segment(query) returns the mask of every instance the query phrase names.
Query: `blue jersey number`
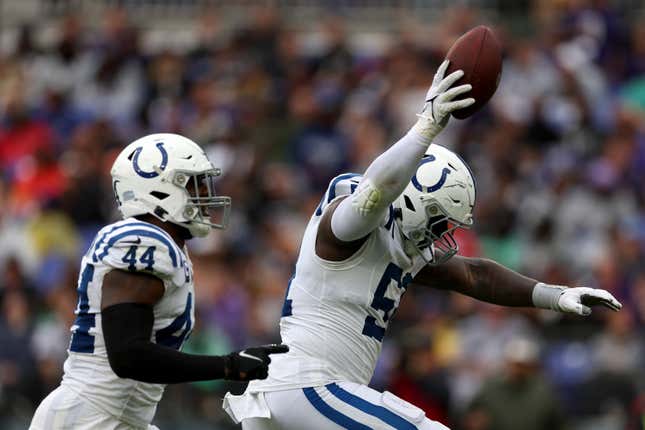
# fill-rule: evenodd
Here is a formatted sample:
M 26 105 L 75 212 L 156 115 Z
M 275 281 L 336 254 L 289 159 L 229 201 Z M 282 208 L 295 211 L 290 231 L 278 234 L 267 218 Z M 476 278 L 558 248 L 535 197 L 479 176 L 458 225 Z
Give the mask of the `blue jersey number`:
M 155 337 L 156 343 L 162 345 L 179 350 L 191 332 L 192 326 L 191 309 L 192 311 L 192 294 L 189 292 L 187 299 L 186 305 L 183 313 L 176 318 L 173 322 L 166 327 L 157 331 Z
M 389 263 L 376 289 L 374 297 L 370 306 L 377 311 L 383 311 L 384 315 L 383 320 L 386 324 L 393 315 L 396 310 L 395 305 L 395 301 L 385 296 L 389 285 L 393 280 L 398 288 L 405 290 L 408 284 L 412 281 L 412 277 L 410 273 L 403 274 L 403 270 L 393 263 Z M 385 333 L 386 327 L 382 327 L 377 324 L 376 319 L 372 316 L 367 316 L 363 327 L 362 334 L 376 339 L 381 342 Z
M 285 295 L 285 299 L 283 305 L 281 316 L 284 317 L 291 316 L 293 312 L 292 307 L 293 300 L 287 298 L 289 294 L 290 290 L 291 284 L 295 275 L 289 280 L 289 281 L 287 289 Z
M 129 249 L 125 255 L 122 259 L 123 263 L 128 263 L 128 271 L 136 271 L 137 255 L 138 246 L 134 245 L 129 247 Z M 149 246 L 146 250 L 140 257 L 139 262 L 145 265 L 144 270 L 152 270 L 154 263 L 154 253 L 157 247 L 153 246 Z
M 87 263 L 80 277 L 77 289 L 78 297 L 79 298 L 76 312 L 77 316 L 74 323 L 75 328 L 73 332 L 69 349 L 73 352 L 86 353 L 94 353 L 94 335 L 89 333 L 90 329 L 95 327 L 95 314 L 89 312 L 88 284 L 92 281 L 94 274 L 94 265 Z

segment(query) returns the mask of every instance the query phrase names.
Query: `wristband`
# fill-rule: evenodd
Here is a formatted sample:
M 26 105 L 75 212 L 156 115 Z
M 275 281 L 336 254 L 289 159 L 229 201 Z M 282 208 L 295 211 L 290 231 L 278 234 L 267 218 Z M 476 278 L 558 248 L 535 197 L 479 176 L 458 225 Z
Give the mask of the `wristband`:
M 562 286 L 545 284 L 546 283 L 539 282 L 534 287 L 532 293 L 532 300 L 534 307 L 539 308 L 555 310 L 556 311 L 560 309 L 558 304 L 559 298 L 566 288 Z

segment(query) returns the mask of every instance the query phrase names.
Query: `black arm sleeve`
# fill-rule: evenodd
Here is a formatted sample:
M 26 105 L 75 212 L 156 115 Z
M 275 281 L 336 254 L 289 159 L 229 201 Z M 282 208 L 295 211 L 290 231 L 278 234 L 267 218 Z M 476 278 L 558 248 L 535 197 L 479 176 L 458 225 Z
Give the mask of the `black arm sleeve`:
M 102 328 L 110 366 L 117 376 L 150 383 L 169 384 L 205 380 L 220 379 L 226 377 L 226 369 L 230 368 L 229 357 L 186 354 L 150 341 L 154 318 L 152 306 L 135 303 L 122 303 L 110 306 L 102 310 Z

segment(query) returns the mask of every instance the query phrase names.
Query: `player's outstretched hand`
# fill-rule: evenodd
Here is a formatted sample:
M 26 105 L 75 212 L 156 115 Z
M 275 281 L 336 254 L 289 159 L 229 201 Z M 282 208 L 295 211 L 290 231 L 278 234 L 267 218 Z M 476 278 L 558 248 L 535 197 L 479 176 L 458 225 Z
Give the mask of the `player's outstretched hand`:
M 468 98 L 455 100 L 456 97 L 468 92 L 473 88 L 470 84 L 464 84 L 452 87 L 464 74 L 463 70 L 458 70 L 445 77 L 444 77 L 449 61 L 445 60 L 440 66 L 434 76 L 432 84 L 426 95 L 425 103 L 421 113 L 417 115 L 426 122 L 421 124 L 425 130 L 423 132 L 433 137 L 440 132 L 446 124 L 452 111 L 467 107 L 475 103 L 475 98 Z
M 272 344 L 249 348 L 236 352 L 232 353 L 227 356 L 226 374 L 225 378 L 229 380 L 242 381 L 249 381 L 255 379 L 265 379 L 268 375 L 268 367 L 271 361 L 270 354 L 279 354 L 289 352 L 289 346 L 282 344 Z
M 622 304 L 611 294 L 605 290 L 582 287 L 564 289 L 560 295 L 557 304 L 558 310 L 562 312 L 573 313 L 583 316 L 591 315 L 591 306 L 602 305 L 614 311 L 618 311 L 622 308 Z

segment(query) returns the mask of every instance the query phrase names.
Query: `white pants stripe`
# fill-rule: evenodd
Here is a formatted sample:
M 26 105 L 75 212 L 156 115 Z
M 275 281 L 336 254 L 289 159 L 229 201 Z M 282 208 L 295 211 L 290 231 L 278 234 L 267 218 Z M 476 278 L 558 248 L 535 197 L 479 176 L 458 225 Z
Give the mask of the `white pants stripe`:
M 333 383 L 323 387 L 302 389 L 311 404 L 322 414 L 331 420 L 345 428 L 352 430 L 369 430 L 373 428 L 379 428 L 399 430 L 418 430 L 418 426 L 377 403 L 372 403 L 342 388 L 337 384 Z M 357 421 L 351 417 L 359 418 Z
M 241 408 L 235 408 L 238 413 L 236 417 L 241 422 L 244 430 L 300 430 L 304 429 L 313 430 L 449 430 L 444 425 L 426 418 L 420 409 L 387 392 L 382 393 L 360 384 L 344 382 L 325 386 L 253 394 L 264 397 L 253 405 L 246 415 Z M 265 404 L 268 409 L 265 414 L 257 414 L 261 404 Z M 239 404 L 245 404 L 243 395 Z M 235 402 L 235 398 L 229 398 L 229 402 Z

